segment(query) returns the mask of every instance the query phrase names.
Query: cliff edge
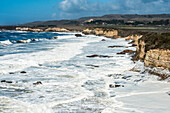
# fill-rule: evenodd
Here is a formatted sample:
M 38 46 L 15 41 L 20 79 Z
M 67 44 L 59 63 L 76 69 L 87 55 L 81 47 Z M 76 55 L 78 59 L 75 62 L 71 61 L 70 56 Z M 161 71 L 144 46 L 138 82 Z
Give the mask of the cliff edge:
M 160 34 L 154 33 L 150 33 L 143 35 L 138 41 L 136 54 L 136 58 L 140 60 L 144 61 L 145 66 L 150 67 L 156 67 L 160 69 L 166 69 L 170 70 L 170 33 L 164 33 Z

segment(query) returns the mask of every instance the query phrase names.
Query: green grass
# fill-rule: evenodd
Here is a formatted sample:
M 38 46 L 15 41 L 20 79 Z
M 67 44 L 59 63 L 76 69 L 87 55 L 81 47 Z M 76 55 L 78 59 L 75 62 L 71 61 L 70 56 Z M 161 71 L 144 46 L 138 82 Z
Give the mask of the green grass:
M 115 28 L 122 29 L 131 29 L 136 30 L 134 29 L 141 30 L 148 30 L 146 29 L 150 30 L 159 29 L 158 27 L 132 27 L 126 26 L 128 27 L 117 27 Z

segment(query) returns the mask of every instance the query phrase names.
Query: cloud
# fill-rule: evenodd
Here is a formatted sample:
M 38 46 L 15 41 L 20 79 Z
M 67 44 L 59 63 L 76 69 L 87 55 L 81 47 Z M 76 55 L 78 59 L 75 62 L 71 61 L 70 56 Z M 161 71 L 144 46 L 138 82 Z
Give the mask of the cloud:
M 107 14 L 147 14 L 169 13 L 170 11 L 170 0 L 102 0 L 104 1 L 98 0 L 64 0 L 59 3 L 59 10 L 62 12 L 60 13 L 62 17 L 71 18 L 75 18 L 85 16 L 95 16 Z

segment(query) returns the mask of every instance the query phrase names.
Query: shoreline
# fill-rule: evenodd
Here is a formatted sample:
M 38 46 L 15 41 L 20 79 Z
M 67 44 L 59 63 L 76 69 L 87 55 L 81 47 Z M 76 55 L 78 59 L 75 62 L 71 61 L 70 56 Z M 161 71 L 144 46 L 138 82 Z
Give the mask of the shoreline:
M 141 60 L 143 63 L 144 61 L 145 66 L 150 68 L 150 70 L 146 69 L 148 73 L 156 75 L 162 78 L 160 79 L 162 80 L 166 80 L 164 79 L 170 78 L 170 74 L 165 74 L 161 72 L 157 71 L 153 71 L 155 67 L 159 70 L 163 69 L 170 71 L 170 52 L 169 48 L 165 49 L 165 50 L 163 49 L 158 50 L 158 52 L 160 51 L 164 51 L 166 50 L 166 52 L 162 52 L 158 53 L 162 58 L 162 53 L 165 53 L 165 55 L 169 55 L 164 59 L 168 59 L 165 61 L 168 62 L 164 65 L 165 64 L 160 64 L 164 66 L 162 67 L 161 68 L 159 64 L 154 64 L 155 61 L 152 61 L 153 58 L 148 58 L 154 56 L 151 54 L 152 55 L 147 54 L 152 52 L 149 52 L 155 50 L 154 48 L 150 50 L 145 50 L 145 42 L 141 42 L 141 39 L 146 40 L 142 38 L 145 37 L 147 37 L 148 34 L 154 34 L 156 33 L 138 32 L 132 32 L 112 29 L 102 28 L 87 28 L 85 29 L 81 32 L 74 31 L 70 31 L 64 28 L 47 28 L 47 30 L 43 31 L 40 29 L 32 29 L 26 28 L 28 29 L 22 28 L 17 28 L 15 31 L 17 30 L 23 32 L 47 32 L 54 33 L 52 32 L 59 33 L 76 33 L 74 34 L 76 37 L 82 37 L 82 34 L 86 35 L 90 35 L 103 36 L 107 38 L 115 39 L 119 38 L 123 38 L 126 40 L 131 40 L 131 42 L 132 46 L 136 46 L 136 51 L 134 55 L 132 56 L 132 60 L 136 61 Z M 17 42 L 20 43 L 25 43 L 32 41 L 36 41 L 36 39 L 34 40 L 29 40 L 22 40 Z M 131 54 L 128 52 L 131 51 L 127 49 L 127 51 L 123 51 L 119 54 Z M 149 63 L 146 61 L 149 61 L 145 59 L 145 55 L 147 59 L 150 59 Z M 51 39 L 57 39 L 57 37 L 51 37 Z M 138 70 L 132 69 L 132 71 L 140 71 Z M 159 57 L 155 59 L 159 60 L 161 58 Z M 27 31 L 22 31 L 23 29 Z M 167 32 L 168 36 L 170 35 Z M 75 35 L 80 35 L 78 36 Z M 165 42 L 168 43 L 170 42 Z M 142 53 L 142 58 L 141 56 Z M 164 34 L 166 34 L 165 32 Z M 104 39 L 103 41 L 105 41 Z M 159 49 L 159 47 L 157 48 Z M 118 54 L 120 53 L 116 53 Z M 124 33 L 126 34 L 123 34 Z
M 123 38 L 126 40 L 132 40 L 131 42 L 132 46 L 136 46 L 136 51 L 132 59 L 135 61 L 141 60 L 142 61 L 143 61 L 145 66 L 150 68 L 146 69 L 148 73 L 156 75 L 162 78 L 160 79 L 162 80 L 169 79 L 170 77 L 170 73 L 164 73 L 157 71 L 153 71 L 155 67 L 156 68 L 159 70 L 166 70 L 170 71 L 170 33 L 161 33 L 163 34 L 156 33 L 138 32 L 134 34 L 130 34 L 129 36 L 123 37 L 120 35 L 119 30 L 112 29 L 94 28 L 88 28 L 83 31 L 83 33 L 86 35 L 92 34 L 98 36 L 104 36 L 108 38 L 115 39 L 119 38 Z M 134 51 L 126 49 L 128 50 L 123 51 L 120 53 L 117 54 L 123 54 L 127 53 L 129 54 Z M 140 70 L 131 69 L 134 71 L 138 71 Z M 147 40 L 151 40 L 150 42 Z
M 30 61 L 38 61 L 34 58 L 40 59 L 42 56 L 51 61 L 43 63 L 46 60 L 42 58 L 40 65 L 33 66 L 16 71 L 16 70 L 12 73 L 2 75 L 2 79 L 1 83 L 3 88 L 7 86 L 7 92 L 11 87 L 16 89 L 16 91 L 22 89 L 30 91 L 30 93 L 25 92 L 21 95 L 17 95 L 16 97 L 11 97 L 7 95 L 4 97 L 0 97 L 2 103 L 13 111 L 17 110 L 21 110 L 30 109 L 30 111 L 36 111 L 31 106 L 33 105 L 37 107 L 41 102 L 41 107 L 37 110 L 41 111 L 47 108 L 52 111 L 59 112 L 65 111 L 65 109 L 70 111 L 85 112 L 100 112 L 104 113 L 113 112 L 145 112 L 148 110 L 148 107 L 156 107 L 153 109 L 149 109 L 151 111 L 156 111 L 162 109 L 169 110 L 168 104 L 169 82 L 163 81 L 158 81 L 156 76 L 146 73 L 128 71 L 135 66 L 128 53 L 122 54 L 117 54 L 117 52 L 120 52 L 128 48 L 135 50 L 135 46 L 131 47 L 131 44 L 127 44 L 130 40 L 125 41 L 125 39 L 115 39 L 107 38 L 103 36 L 87 35 L 83 35 L 83 37 L 76 37 L 72 35 L 73 37 L 69 47 L 69 43 L 63 43 L 62 42 L 63 46 L 58 46 L 52 42 L 58 40 L 54 40 L 48 41 L 53 43 L 53 47 L 56 47 L 55 51 L 52 50 L 48 52 L 44 52 L 40 54 L 35 53 L 35 54 L 29 56 L 26 54 L 24 59 L 22 53 L 16 57 L 15 56 L 11 58 L 11 62 L 16 58 L 20 59 L 19 56 L 22 56 L 23 60 L 27 62 L 30 58 Z M 61 56 L 62 59 L 65 55 L 67 57 L 74 54 L 76 55 L 74 57 L 68 60 L 61 61 L 57 62 L 55 58 L 52 60 L 51 57 Z M 98 56 L 94 55 L 94 58 L 88 56 L 93 54 L 98 54 Z M 28 106 L 23 108 L 21 102 Z M 63 109 L 56 107 L 54 107 L 60 105 Z M 141 109 L 140 104 L 143 104 L 143 109 Z M 64 52 L 63 50 L 64 48 L 69 50 Z M 142 65 L 136 65 L 143 68 L 143 62 Z M 73 53 L 72 50 L 73 49 L 77 54 Z M 77 44 L 76 40 L 79 44 L 77 49 Z M 81 51 L 80 53 L 76 50 L 78 49 Z M 70 41 L 69 37 L 66 42 Z M 62 51 L 63 55 L 58 52 Z M 18 108 L 12 107 L 17 105 Z M 49 56 L 45 57 L 45 54 L 49 55 Z M 13 105 L 9 103 L 16 103 Z M 106 41 L 102 41 L 103 38 Z M 5 58 L 7 62 L 9 60 Z M 24 103 L 28 101 L 28 104 Z M 64 97 L 68 95 L 65 99 Z M 27 61 L 27 57 L 29 58 Z M 69 56 L 68 51 L 70 54 Z

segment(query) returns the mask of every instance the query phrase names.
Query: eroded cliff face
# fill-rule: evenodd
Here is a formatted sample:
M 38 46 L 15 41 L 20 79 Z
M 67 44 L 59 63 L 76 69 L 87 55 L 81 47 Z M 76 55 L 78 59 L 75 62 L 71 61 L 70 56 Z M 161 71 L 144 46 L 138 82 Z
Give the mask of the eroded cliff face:
M 49 28 L 45 29 L 45 32 L 68 32 L 70 31 L 64 28 L 57 28 L 53 27 L 55 28 Z
M 93 34 L 99 36 L 104 36 L 110 38 L 121 38 L 119 37 L 118 36 L 118 31 L 113 29 L 109 29 L 97 28 L 91 28 L 93 29 L 88 28 L 86 29 L 85 30 L 84 28 L 83 33 L 87 35 L 89 34 Z
M 138 44 L 138 40 L 143 36 L 141 35 L 131 35 L 127 37 L 125 37 L 125 40 L 133 40 L 133 42 L 134 40 L 133 45 L 137 46 Z
M 87 35 L 94 34 L 95 34 L 94 29 L 87 28 L 83 30 L 83 34 Z
M 118 36 L 118 31 L 116 30 L 107 30 L 109 31 L 105 31 L 104 33 L 106 37 L 111 38 L 121 38 L 116 36 Z
M 155 34 L 150 34 L 152 35 L 148 34 L 150 35 L 145 36 L 140 39 L 139 38 L 138 44 L 136 50 L 136 55 L 137 59 L 143 60 L 145 65 L 145 66 L 150 67 L 156 67 L 160 69 L 166 69 L 170 70 L 170 51 L 169 47 L 170 41 L 170 37 L 168 36 L 166 36 L 158 34 L 159 35 Z
M 98 28 L 94 29 L 94 34 L 98 36 L 100 36 L 104 35 L 104 30 L 101 28 Z
M 151 66 L 156 67 L 162 69 L 166 69 L 170 70 L 170 50 L 160 49 L 152 49 L 148 51 L 147 50 L 146 56 L 144 60 L 145 66 Z
M 138 44 L 137 43 L 136 54 L 137 59 L 144 60 L 146 52 L 145 51 L 145 45 L 146 45 L 144 41 L 140 40 Z

